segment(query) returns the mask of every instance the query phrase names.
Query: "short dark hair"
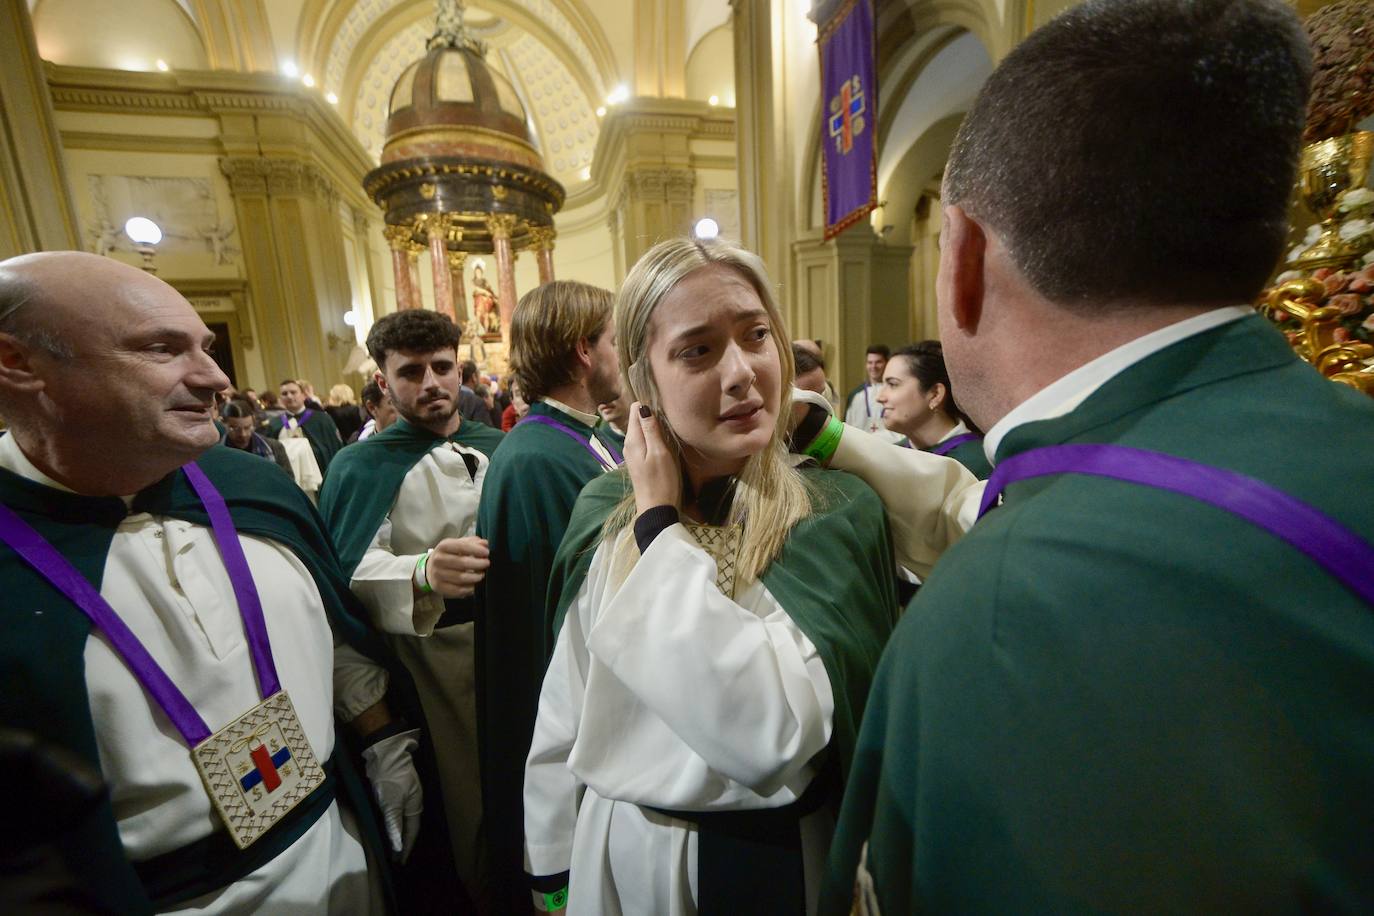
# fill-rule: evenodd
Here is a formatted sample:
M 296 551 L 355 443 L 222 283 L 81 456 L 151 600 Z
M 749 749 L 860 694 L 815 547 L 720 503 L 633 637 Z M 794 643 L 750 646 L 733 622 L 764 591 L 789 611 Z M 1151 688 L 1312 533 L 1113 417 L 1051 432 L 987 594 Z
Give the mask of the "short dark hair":
M 792 350 L 795 366 L 795 375 L 799 376 L 813 371 L 817 369 L 824 371 L 825 367 L 823 360 L 817 357 L 813 351 L 793 342 Z
M 1017 268 L 1039 295 L 1064 306 L 1244 302 L 1253 299 L 1277 261 L 1288 230 L 1288 207 L 1306 107 L 1312 57 L 1299 19 L 1279 0 L 1089 0 L 1052 20 L 1011 51 L 984 84 L 956 137 L 944 179 L 944 198 L 1001 235 Z
M 281 381 L 278 386 L 279 389 L 287 385 L 294 385 L 304 391 L 298 380 L 289 378 L 288 379 Z
M 897 349 L 892 360 L 902 360 L 923 390 L 928 390 L 937 383 L 944 385 L 946 396 L 942 408 L 950 417 L 962 421 L 973 433 L 981 432 L 976 425 L 958 406 L 943 355 L 942 344 L 937 340 L 926 340 Z
M 364 405 L 380 403 L 383 396 L 381 389 L 377 382 L 374 380 L 365 384 L 362 389 L 360 397 Z
M 249 403 L 245 401 L 237 399 L 231 400 L 222 407 L 220 413 L 221 419 L 242 418 L 255 418 L 255 412 Z
M 460 379 L 462 384 L 466 385 L 469 380 L 477 376 L 479 371 L 476 362 L 470 360 L 466 360 L 461 363 Z
M 406 309 L 383 317 L 372 326 L 366 341 L 366 349 L 380 370 L 384 367 L 387 355 L 391 352 L 402 351 L 425 353 L 451 348 L 456 351 L 462 332 L 446 315 L 425 309 Z
M 881 344 L 871 344 L 866 351 L 866 356 L 875 354 L 880 355 L 886 360 L 891 358 L 891 350 L 887 345 Z

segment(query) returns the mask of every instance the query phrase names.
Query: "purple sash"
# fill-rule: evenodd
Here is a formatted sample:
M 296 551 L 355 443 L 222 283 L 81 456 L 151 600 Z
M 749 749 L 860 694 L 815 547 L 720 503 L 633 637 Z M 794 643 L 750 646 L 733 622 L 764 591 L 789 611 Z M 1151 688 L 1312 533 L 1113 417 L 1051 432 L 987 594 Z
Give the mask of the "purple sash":
M 523 418 L 517 425 L 528 423 L 537 423 L 555 428 L 569 436 L 584 446 L 601 465 L 605 466 L 604 459 L 592 446 L 589 438 L 585 438 L 575 430 L 553 418 L 543 414 L 531 414 Z M 597 441 L 603 445 L 614 459 L 616 467 L 623 463 L 623 456 L 614 445 L 598 437 Z
M 1335 520 L 1315 508 L 1250 476 L 1162 453 L 1110 444 L 1071 444 L 1034 449 L 1000 461 L 990 477 L 979 510 L 979 518 L 996 505 L 1000 493 L 1010 483 L 1041 476 L 1070 473 L 1104 477 L 1161 489 L 1187 496 L 1232 513 L 1273 534 L 1309 556 L 1354 593 L 1374 606 L 1374 546 Z
M 941 442 L 932 447 L 929 451 L 934 454 L 944 456 L 949 452 L 966 442 L 982 440 L 981 436 L 975 433 L 964 433 Z
M 292 429 L 303 427 L 306 422 L 313 416 L 313 409 L 307 408 L 297 417 L 293 417 L 288 413 L 283 416 L 283 428 Z
M 153 700 L 159 705 L 192 749 L 213 734 L 203 719 L 105 599 L 57 550 L 9 508 L 0 503 L 0 538 L 89 617 L 93 625 L 102 632 Z M 274 663 L 260 600 L 229 512 L 221 495 L 198 467 L 190 463 L 182 468 L 210 517 L 213 536 L 225 564 L 239 606 L 261 694 L 264 699 L 281 690 Z

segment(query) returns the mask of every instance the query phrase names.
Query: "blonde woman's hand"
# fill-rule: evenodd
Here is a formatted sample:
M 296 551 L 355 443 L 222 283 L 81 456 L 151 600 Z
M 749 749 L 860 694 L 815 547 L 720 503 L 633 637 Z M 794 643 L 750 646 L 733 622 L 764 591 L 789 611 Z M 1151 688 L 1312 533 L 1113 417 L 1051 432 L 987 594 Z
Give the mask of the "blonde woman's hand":
M 634 489 L 637 513 L 641 513 L 656 506 L 669 505 L 680 508 L 682 482 L 678 461 L 665 442 L 656 415 L 646 406 L 637 401 L 631 405 L 625 448 L 625 461 Z

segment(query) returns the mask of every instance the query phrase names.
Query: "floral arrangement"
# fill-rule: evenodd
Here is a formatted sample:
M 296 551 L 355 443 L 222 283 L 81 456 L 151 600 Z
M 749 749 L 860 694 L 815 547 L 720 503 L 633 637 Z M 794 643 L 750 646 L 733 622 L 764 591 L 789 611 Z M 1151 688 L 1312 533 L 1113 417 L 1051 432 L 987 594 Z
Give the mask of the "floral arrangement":
M 1337 208 L 1341 238 L 1362 254 L 1354 266 L 1344 270 L 1321 268 L 1311 272 L 1311 278 L 1324 284 L 1325 290 L 1323 305 L 1337 308 L 1342 314 L 1341 326 L 1334 331 L 1336 342 L 1355 341 L 1374 342 L 1374 190 L 1360 188 L 1347 191 L 1341 198 Z M 1287 260 L 1293 261 L 1307 248 L 1316 242 L 1321 230 L 1320 224 L 1309 227 L 1305 238 L 1288 253 Z M 1301 335 L 1299 322 L 1290 316 L 1274 316 L 1277 323 L 1293 344 Z M 1274 281 L 1274 286 L 1305 276 L 1303 271 L 1290 270 L 1279 274 Z
M 1367 0 L 1344 0 L 1324 7 L 1307 18 L 1305 24 L 1313 48 L 1314 66 L 1304 143 L 1311 143 L 1347 133 L 1361 120 L 1374 113 L 1374 4 Z

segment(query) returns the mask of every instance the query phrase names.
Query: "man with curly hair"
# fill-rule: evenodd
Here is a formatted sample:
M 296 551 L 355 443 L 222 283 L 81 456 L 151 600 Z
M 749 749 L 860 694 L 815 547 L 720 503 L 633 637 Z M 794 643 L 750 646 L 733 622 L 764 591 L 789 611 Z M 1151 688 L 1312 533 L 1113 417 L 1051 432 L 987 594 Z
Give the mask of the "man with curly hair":
M 458 327 L 444 315 L 425 310 L 404 310 L 379 319 L 368 334 L 367 349 L 378 366 L 374 381 L 394 406 L 399 418 L 383 431 L 340 451 L 321 492 L 320 505 L 354 592 L 371 613 L 373 624 L 387 635 L 417 683 L 434 742 L 454 859 L 467 888 L 480 897 L 482 884 L 481 806 L 474 676 L 474 596 L 489 564 L 486 542 L 475 536 L 478 507 L 491 456 L 504 435 L 482 423 L 465 420 L 459 412 Z

